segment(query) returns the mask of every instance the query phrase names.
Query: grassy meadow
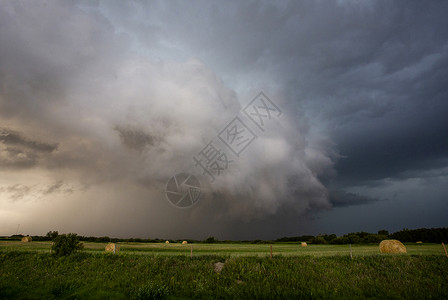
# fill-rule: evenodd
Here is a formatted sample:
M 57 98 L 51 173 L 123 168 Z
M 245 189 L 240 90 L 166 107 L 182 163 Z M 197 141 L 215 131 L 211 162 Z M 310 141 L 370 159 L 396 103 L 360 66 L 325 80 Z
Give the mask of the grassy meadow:
M 448 260 L 445 256 L 441 245 L 431 244 L 405 244 L 409 253 L 400 255 L 380 254 L 377 245 L 352 245 L 353 259 L 349 258 L 349 245 L 311 245 L 302 248 L 297 244 L 273 244 L 273 258 L 269 258 L 269 244 L 202 244 L 182 245 L 177 243 L 167 244 L 142 244 L 122 243 L 118 254 L 104 253 L 105 243 L 85 243 L 85 251 L 65 257 L 54 257 L 49 252 L 51 242 L 24 243 L 11 241 L 0 241 L 0 299 L 218 299 L 280 299 L 315 298 L 336 299 L 341 298 L 448 299 Z M 215 262 L 226 263 L 221 273 L 214 273 Z M 189 257 L 193 245 L 193 258 Z
M 120 250 L 119 252 L 125 254 L 146 255 L 150 254 L 155 255 L 181 255 L 190 256 L 192 247 L 193 247 L 193 256 L 208 255 L 241 256 L 270 256 L 270 244 L 251 244 L 247 243 L 235 244 L 222 243 L 207 244 L 199 243 L 183 245 L 180 243 L 172 243 L 168 244 L 160 243 L 118 243 Z M 302 247 L 297 243 L 276 243 L 272 245 L 273 249 L 273 255 L 294 256 L 308 255 L 313 256 L 344 256 L 349 255 L 350 250 L 348 245 L 315 245 L 311 244 L 306 247 Z M 39 242 L 23 243 L 19 241 L 0 241 L 0 251 L 25 251 L 50 252 L 51 242 Z M 406 246 L 408 255 L 440 255 L 444 254 L 441 244 L 423 244 L 407 243 Z M 370 245 L 351 245 L 352 255 L 357 256 L 379 255 L 379 248 L 377 244 Z M 83 242 L 84 246 L 84 252 L 92 253 L 103 252 L 108 243 L 95 243 Z

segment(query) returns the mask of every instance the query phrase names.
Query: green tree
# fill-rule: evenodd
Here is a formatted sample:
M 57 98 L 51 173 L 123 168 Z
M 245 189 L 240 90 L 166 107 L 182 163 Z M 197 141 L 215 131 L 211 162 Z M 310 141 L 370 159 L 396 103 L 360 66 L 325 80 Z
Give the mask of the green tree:
M 51 231 L 47 232 L 47 233 L 45 237 L 48 240 L 53 240 L 59 235 L 58 232 L 59 231 Z
M 378 243 L 382 241 L 383 240 L 387 239 L 387 237 L 386 235 L 376 234 L 370 234 L 362 239 L 362 243 Z
M 205 241 L 205 243 L 215 243 L 216 241 L 214 237 L 212 236 L 213 237 L 208 237 Z
M 382 235 L 387 236 L 389 235 L 389 232 L 386 230 L 379 230 L 378 233 L 378 235 Z
M 344 235 L 345 238 L 346 236 L 349 242 L 349 244 L 357 244 L 361 242 L 361 239 L 359 235 L 355 233 L 351 233 L 347 235 Z
M 72 253 L 77 251 L 83 249 L 83 244 L 79 242 L 79 238 L 77 234 L 73 233 L 68 233 L 70 234 L 65 234 L 59 235 L 53 240 L 53 244 L 51 248 L 52 251 L 54 255 L 59 256 L 66 256 L 72 254 Z
M 323 237 L 327 242 L 331 242 L 333 240 L 337 238 L 338 237 L 334 234 L 329 234 L 331 235 L 323 235 Z
M 320 235 L 310 240 L 311 243 L 314 244 L 327 244 L 327 242 L 323 236 Z

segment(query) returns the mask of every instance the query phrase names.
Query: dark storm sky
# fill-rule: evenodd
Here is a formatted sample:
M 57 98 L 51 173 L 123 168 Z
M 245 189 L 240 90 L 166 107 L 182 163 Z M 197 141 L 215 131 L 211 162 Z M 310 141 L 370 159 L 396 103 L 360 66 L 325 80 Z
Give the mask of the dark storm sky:
M 0 235 L 14 234 L 18 225 L 23 234 L 45 234 L 48 230 L 94 235 L 184 238 L 255 239 L 305 234 L 332 233 L 341 234 L 353 231 L 399 230 L 405 228 L 448 226 L 448 18 L 448 3 L 443 1 L 166 1 L 1 1 L 0 6 Z M 258 139 L 211 185 L 194 164 L 193 158 L 260 91 L 264 91 L 284 113 L 266 132 L 256 132 Z M 202 198 L 194 207 L 187 209 L 174 208 L 165 198 L 165 184 L 171 176 L 181 171 L 193 173 L 201 180 Z

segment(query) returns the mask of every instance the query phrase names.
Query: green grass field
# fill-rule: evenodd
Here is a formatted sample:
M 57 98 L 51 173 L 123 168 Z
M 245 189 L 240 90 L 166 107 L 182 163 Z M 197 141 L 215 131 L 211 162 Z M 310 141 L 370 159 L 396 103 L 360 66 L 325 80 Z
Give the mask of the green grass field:
M 203 255 L 253 256 L 270 256 L 270 244 L 222 244 L 218 243 L 214 244 L 191 244 L 183 245 L 179 243 L 164 244 L 158 243 L 117 243 L 120 247 L 120 253 L 144 255 L 148 254 L 161 255 L 183 255 L 190 256 L 192 246 L 194 256 Z M 306 255 L 317 256 L 340 256 L 349 255 L 349 245 L 310 245 L 303 247 L 296 243 L 277 243 L 273 245 L 273 255 L 294 256 Z M 14 250 L 23 251 L 27 251 L 50 252 L 51 242 L 39 242 L 23 243 L 19 241 L 0 241 L 0 251 L 10 251 Z M 444 253 L 441 244 L 406 244 L 408 254 L 413 255 L 443 255 Z M 357 256 L 380 255 L 378 245 L 351 245 L 353 256 Z M 84 243 L 85 251 L 90 253 L 95 252 L 103 252 L 107 243 Z
M 408 254 L 395 255 L 379 254 L 378 245 L 352 245 L 353 259 L 349 258 L 349 245 L 310 245 L 304 248 L 296 244 L 273 244 L 273 259 L 269 257 L 269 244 L 193 244 L 193 258 L 189 258 L 191 245 L 171 244 L 120 244 L 121 251 L 117 254 L 104 253 L 104 243 L 85 243 L 85 250 L 67 257 L 55 257 L 49 253 L 51 242 L 24 243 L 9 241 L 0 241 L 0 299 L 217 299 L 340 299 L 363 299 L 368 298 L 387 299 L 448 299 L 448 259 L 444 254 L 442 246 L 434 244 L 407 244 Z M 224 262 L 225 266 L 221 273 L 215 273 L 213 266 L 215 262 Z

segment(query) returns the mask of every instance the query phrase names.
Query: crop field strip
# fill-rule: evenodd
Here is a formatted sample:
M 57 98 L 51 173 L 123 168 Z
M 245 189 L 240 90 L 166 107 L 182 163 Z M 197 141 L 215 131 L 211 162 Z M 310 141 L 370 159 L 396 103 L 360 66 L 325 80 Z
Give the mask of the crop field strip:
M 118 243 L 120 249 L 119 253 L 142 255 L 181 255 L 190 256 L 191 247 L 193 247 L 193 256 L 208 255 L 245 256 L 269 256 L 270 252 L 269 244 L 204 244 L 200 243 L 183 245 L 179 243 L 164 244 L 158 243 Z M 310 245 L 303 247 L 296 243 L 278 243 L 272 245 L 273 249 L 273 255 L 292 256 L 301 256 L 305 255 L 316 256 L 339 256 L 349 255 L 349 245 Z M 27 251 L 50 252 L 51 242 L 38 242 L 24 243 L 16 241 L 0 241 L 0 251 Z M 406 244 L 407 251 L 407 255 L 444 255 L 443 247 L 439 244 L 415 244 Z M 380 255 L 378 245 L 373 244 L 371 245 L 352 245 L 352 252 L 354 256 L 359 256 Z M 92 253 L 103 252 L 107 243 L 99 243 L 85 242 L 83 251 Z

